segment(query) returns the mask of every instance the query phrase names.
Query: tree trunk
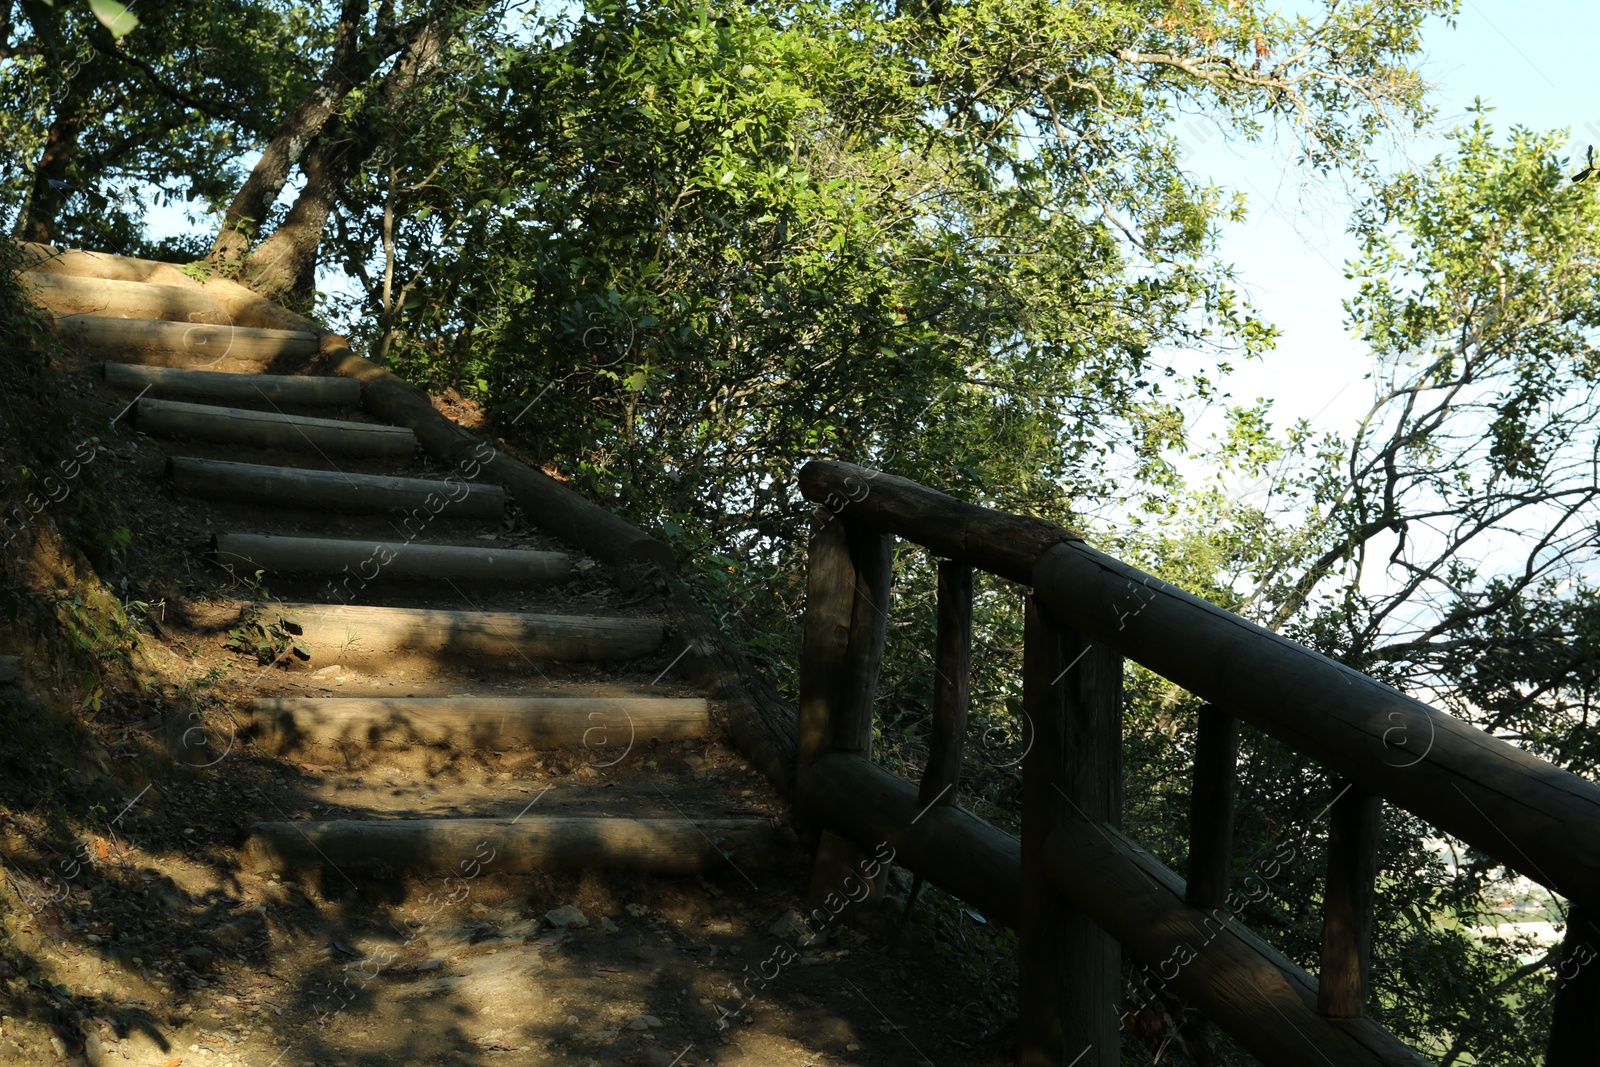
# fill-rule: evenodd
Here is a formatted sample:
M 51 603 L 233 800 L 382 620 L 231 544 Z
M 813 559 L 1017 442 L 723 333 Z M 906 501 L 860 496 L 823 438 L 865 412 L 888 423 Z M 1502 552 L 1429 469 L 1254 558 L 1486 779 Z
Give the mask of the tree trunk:
M 283 223 L 249 255 L 244 274 L 252 289 L 266 296 L 279 296 L 312 289 L 317 251 L 337 197 L 377 149 L 383 136 L 381 123 L 362 122 L 358 127 L 331 131 L 307 150 L 300 164 L 308 179 Z M 451 32 L 444 11 L 427 21 L 409 39 L 382 83 L 380 94 L 385 112 L 391 116 L 399 110 L 409 92 L 438 68 Z
M 248 252 L 258 228 L 277 199 L 290 172 L 337 114 L 349 92 L 367 79 L 403 45 L 404 35 L 394 32 L 383 12 L 373 39 L 364 47 L 360 46 L 360 24 L 369 7 L 368 0 L 345 0 L 341 9 L 332 60 L 319 85 L 291 110 L 229 207 L 210 256 L 214 263 L 241 258 Z
M 102 63 L 94 62 L 80 66 L 68 81 L 47 134 L 45 147 L 35 168 L 30 191 L 17 220 L 16 232 L 20 239 L 50 244 L 55 238 L 59 214 L 73 192 L 66 186 L 71 157 L 86 119 L 85 106 L 89 92 L 103 77 Z

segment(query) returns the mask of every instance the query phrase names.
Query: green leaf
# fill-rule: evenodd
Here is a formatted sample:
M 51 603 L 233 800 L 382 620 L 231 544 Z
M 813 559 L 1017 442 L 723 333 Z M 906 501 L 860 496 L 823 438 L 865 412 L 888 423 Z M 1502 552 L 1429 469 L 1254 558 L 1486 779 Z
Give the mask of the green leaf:
M 124 5 L 116 0 L 90 0 L 90 7 L 96 18 L 118 39 L 125 36 L 138 26 L 139 21 Z

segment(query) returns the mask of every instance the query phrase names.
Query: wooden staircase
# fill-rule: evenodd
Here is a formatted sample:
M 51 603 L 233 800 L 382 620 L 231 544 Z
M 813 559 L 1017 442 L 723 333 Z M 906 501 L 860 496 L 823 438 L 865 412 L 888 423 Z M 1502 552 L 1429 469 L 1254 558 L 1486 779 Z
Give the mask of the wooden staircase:
M 471 461 L 445 472 L 426 462 L 413 429 L 382 422 L 362 407 L 362 383 L 346 376 L 268 373 L 269 369 L 313 361 L 323 343 L 312 331 L 238 326 L 204 288 L 133 280 L 122 259 L 71 253 L 39 263 L 24 277 L 34 299 L 52 311 L 61 341 L 104 366 L 104 383 L 127 397 L 130 424 L 163 445 L 172 491 L 208 502 L 213 563 L 249 582 L 294 590 L 297 599 L 256 598 L 240 614 L 241 623 L 278 636 L 272 663 L 294 679 L 325 668 L 366 670 L 369 677 L 448 678 L 445 694 L 262 695 L 250 708 L 255 741 L 278 753 L 337 752 L 348 774 L 328 776 L 306 809 L 253 825 L 243 851 L 259 869 L 284 875 L 303 868 L 333 868 L 342 877 L 456 874 L 489 861 L 502 873 L 578 868 L 679 875 L 770 864 L 780 852 L 770 819 L 732 816 L 690 778 L 656 773 L 652 752 L 716 734 L 709 699 L 669 680 L 664 620 L 636 610 L 574 611 L 558 591 L 582 564 L 580 553 L 524 547 L 504 536 L 522 523 L 538 528 L 537 502 L 513 499 L 487 468 Z M 561 749 L 581 754 L 597 782 L 564 788 L 548 802 L 476 783 L 449 797 L 360 785 L 388 758 L 422 746 L 470 756 Z M 606 682 L 584 684 L 572 668 L 580 664 L 607 665 Z M 349 818 L 311 818 L 314 809 L 358 811 Z

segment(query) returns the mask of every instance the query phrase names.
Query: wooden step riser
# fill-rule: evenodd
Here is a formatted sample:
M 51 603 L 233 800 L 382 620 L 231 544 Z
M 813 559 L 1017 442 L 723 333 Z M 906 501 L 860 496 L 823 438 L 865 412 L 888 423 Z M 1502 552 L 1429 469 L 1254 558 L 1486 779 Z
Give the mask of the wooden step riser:
M 107 362 L 103 367 L 104 378 L 110 387 L 161 399 L 217 403 L 259 410 L 308 407 L 359 407 L 361 403 L 360 383 L 350 378 L 327 376 L 313 377 L 269 375 L 246 375 Z
M 135 404 L 134 419 L 138 430 L 153 436 L 204 441 L 244 447 L 312 452 L 337 459 L 346 456 L 410 459 L 419 447 L 413 432 L 406 428 L 248 410 L 237 408 L 146 398 Z
M 434 515 L 444 513 L 453 518 L 501 519 L 506 495 L 501 487 L 464 482 L 391 477 L 298 469 L 173 456 L 168 465 L 174 486 L 180 491 L 204 498 L 311 511 L 356 514 L 402 513 L 425 522 Z
M 475 876 L 482 873 L 526 873 L 565 870 L 611 870 L 672 876 L 773 866 L 780 854 L 778 835 L 766 821 L 753 819 L 703 820 L 548 817 L 528 815 L 513 819 L 347 820 L 255 824 L 247 845 L 248 859 L 257 870 L 282 872 L 329 867 L 345 873 Z
M 626 661 L 657 653 L 664 641 L 664 627 L 659 620 L 555 615 L 292 603 L 253 606 L 251 610 L 261 619 L 284 620 L 299 629 L 299 641 L 310 653 L 311 667 L 337 664 L 347 666 L 423 661 L 434 664 L 462 660 L 501 670 L 526 670 L 542 661 L 593 662 Z
M 461 749 L 500 751 L 524 746 L 583 748 L 607 764 L 653 750 L 653 744 L 702 738 L 710 732 L 709 706 L 701 699 L 552 697 L 548 698 L 328 698 L 324 699 L 276 698 L 255 700 L 251 712 L 257 738 L 278 752 L 316 744 L 399 745 L 446 745 Z
M 238 568 L 249 574 L 261 569 L 269 573 L 332 576 L 336 583 L 334 597 L 355 596 L 366 584 L 381 576 L 416 580 L 492 582 L 503 588 L 535 588 L 569 580 L 573 572 L 572 558 L 561 553 L 495 548 L 480 548 L 399 542 L 391 543 L 284 536 L 223 533 L 214 538 L 213 557 L 221 566 Z
M 314 334 L 296 332 L 180 322 L 146 321 L 80 315 L 56 317 L 53 330 L 62 342 L 92 358 L 115 362 L 233 373 L 262 373 L 278 367 L 293 368 L 306 364 L 318 354 L 318 340 Z
M 215 298 L 201 288 L 28 271 L 17 275 L 28 298 L 60 316 L 81 315 L 152 321 L 162 320 L 186 323 L 229 323 L 229 318 Z

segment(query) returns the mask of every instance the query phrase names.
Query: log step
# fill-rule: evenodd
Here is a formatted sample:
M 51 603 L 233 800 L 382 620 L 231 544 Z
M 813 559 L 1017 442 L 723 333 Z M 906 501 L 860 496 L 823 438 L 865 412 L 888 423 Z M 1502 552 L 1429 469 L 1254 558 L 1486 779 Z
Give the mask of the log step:
M 464 579 L 492 581 L 509 588 L 527 588 L 565 581 L 572 575 L 573 559 L 564 553 L 514 549 L 449 546 L 400 541 L 384 542 L 314 538 L 282 535 L 222 533 L 213 538 L 213 558 L 224 567 L 237 566 L 274 573 L 333 574 L 348 572 L 343 585 L 352 595 L 380 573 L 416 579 Z
M 168 399 L 201 400 L 251 407 L 275 408 L 280 406 L 321 407 L 325 406 L 358 407 L 361 403 L 360 383 L 354 379 L 332 376 L 244 375 L 209 371 L 106 362 L 103 366 L 106 383 L 113 388 L 142 391 L 145 395 Z
M 253 605 L 247 610 L 260 621 L 287 622 L 286 631 L 298 634 L 298 643 L 308 649 L 313 666 L 397 661 L 407 658 L 494 658 L 503 669 L 526 670 L 535 659 L 592 662 L 635 659 L 658 651 L 664 639 L 664 626 L 659 620 L 630 618 L 277 602 Z
M 256 870 L 281 872 L 328 866 L 343 872 L 365 871 L 474 877 L 481 873 L 521 873 L 581 869 L 609 869 L 670 876 L 773 865 L 779 856 L 778 834 L 767 820 L 750 818 L 710 820 L 540 816 L 526 815 L 515 818 L 478 818 L 398 820 L 338 820 L 258 823 L 253 827 L 245 851 Z
M 707 701 L 695 698 L 596 698 L 556 696 L 513 698 L 264 698 L 253 701 L 251 717 L 260 737 L 281 750 L 304 744 L 351 742 L 362 744 L 447 744 L 463 749 L 500 750 L 522 745 L 541 747 L 580 746 L 602 755 L 608 764 L 622 759 L 637 746 L 647 750 L 652 740 L 677 741 L 704 737 L 711 730 Z
M 172 456 L 166 465 L 177 490 L 201 497 L 299 509 L 352 513 L 409 512 L 406 522 L 424 524 L 434 515 L 447 510 L 452 517 L 501 519 L 506 497 L 502 487 L 469 483 L 459 479 L 435 480 L 348 473 Z
M 200 288 L 124 280 L 27 271 L 17 275 L 28 298 L 59 315 L 86 315 L 141 320 L 163 320 L 187 323 L 228 323 L 228 317 L 213 296 Z
M 53 327 L 60 340 L 96 358 L 116 362 L 240 373 L 261 373 L 279 362 L 295 365 L 306 363 L 318 354 L 318 339 L 313 333 L 184 322 L 148 321 L 89 315 L 57 316 Z
M 138 430 L 154 436 L 184 438 L 254 447 L 362 457 L 411 457 L 419 446 L 412 431 L 403 427 L 313 417 L 169 400 L 142 398 L 135 405 L 134 420 Z

